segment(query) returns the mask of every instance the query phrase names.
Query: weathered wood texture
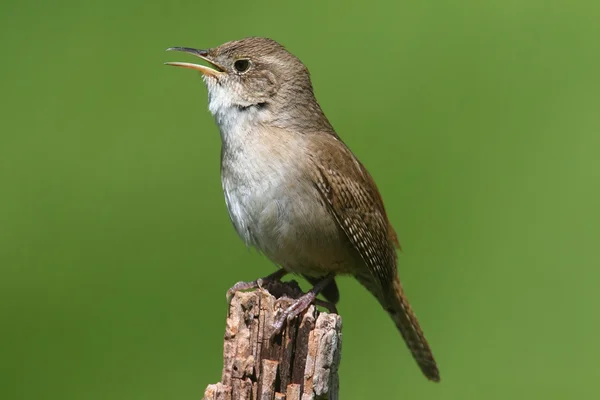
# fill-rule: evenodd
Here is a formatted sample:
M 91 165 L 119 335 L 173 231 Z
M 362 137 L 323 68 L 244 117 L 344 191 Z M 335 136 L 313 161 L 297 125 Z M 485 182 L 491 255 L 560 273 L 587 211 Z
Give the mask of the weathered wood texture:
M 237 292 L 231 301 L 224 340 L 224 361 L 221 382 L 207 386 L 203 400 L 318 400 L 322 399 L 337 400 L 339 387 L 338 370 L 341 354 L 341 318 L 336 314 L 320 312 L 313 305 L 303 314 L 284 326 L 284 330 L 269 341 L 273 329 L 272 325 L 275 318 L 292 303 L 291 297 L 296 297 L 300 294 L 298 286 L 293 284 L 272 283 L 267 287 L 271 293 L 264 289 L 260 289 L 253 292 Z M 285 293 L 290 297 L 285 296 L 277 298 L 270 293 L 278 295 Z

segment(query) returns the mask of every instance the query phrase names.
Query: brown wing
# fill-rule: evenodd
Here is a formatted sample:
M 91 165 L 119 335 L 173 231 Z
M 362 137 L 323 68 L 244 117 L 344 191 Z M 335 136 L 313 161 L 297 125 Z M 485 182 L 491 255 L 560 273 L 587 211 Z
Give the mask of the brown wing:
M 313 162 L 315 167 L 313 179 L 324 200 L 333 213 L 337 221 L 366 264 L 371 274 L 384 288 L 388 286 L 396 275 L 396 252 L 394 248 L 398 243 L 396 235 L 387 218 L 382 199 L 372 178 L 362 165 L 345 145 L 338 139 L 329 135 L 315 136 L 313 143 L 314 147 L 311 152 Z
M 368 267 L 368 272 L 357 271 L 354 276 L 375 296 L 390 315 L 404 339 L 413 356 L 426 377 L 436 382 L 440 380 L 438 368 L 433 355 L 416 317 L 405 296 L 396 271 L 397 255 L 394 247 L 397 243 L 396 235 L 387 218 L 381 197 L 371 176 L 344 144 L 335 137 L 323 135 L 314 141 L 317 145 L 313 150 L 314 173 L 313 180 L 320 193 L 348 238 Z

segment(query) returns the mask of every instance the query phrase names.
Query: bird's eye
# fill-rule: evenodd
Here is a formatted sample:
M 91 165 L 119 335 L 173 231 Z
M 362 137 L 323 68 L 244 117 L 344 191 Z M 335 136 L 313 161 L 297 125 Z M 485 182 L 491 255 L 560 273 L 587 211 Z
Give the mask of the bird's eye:
M 234 69 L 238 72 L 243 73 L 241 72 L 245 72 L 249 69 L 250 65 L 250 60 L 246 59 L 239 59 L 234 62 Z

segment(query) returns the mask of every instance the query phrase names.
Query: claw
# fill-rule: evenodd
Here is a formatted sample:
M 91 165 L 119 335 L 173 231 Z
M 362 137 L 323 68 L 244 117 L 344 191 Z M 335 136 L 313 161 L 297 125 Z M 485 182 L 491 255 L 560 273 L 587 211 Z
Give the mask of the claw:
M 241 291 L 254 289 L 261 288 L 266 282 L 271 281 L 278 281 L 288 272 L 284 269 L 280 269 L 266 277 L 257 279 L 258 280 L 246 282 L 242 281 L 236 283 L 228 290 L 226 296 L 228 304 L 229 303 L 237 291 Z
M 259 288 L 262 286 L 262 279 L 258 279 L 258 280 L 247 282 L 242 281 L 238 282 L 235 284 L 229 289 L 227 291 L 226 298 L 227 296 L 227 301 L 230 302 L 234 295 L 237 291 L 241 291 Z
M 299 298 L 292 303 L 277 319 L 273 325 L 274 330 L 272 336 L 280 333 L 286 321 L 289 322 L 295 318 L 303 312 L 312 304 L 316 297 L 315 292 L 310 291 Z
M 273 324 L 273 331 L 271 335 L 271 340 L 276 335 L 280 333 L 285 323 L 291 321 L 302 313 L 315 301 L 317 296 L 334 277 L 333 273 L 316 284 L 311 290 L 294 301 L 276 320 Z

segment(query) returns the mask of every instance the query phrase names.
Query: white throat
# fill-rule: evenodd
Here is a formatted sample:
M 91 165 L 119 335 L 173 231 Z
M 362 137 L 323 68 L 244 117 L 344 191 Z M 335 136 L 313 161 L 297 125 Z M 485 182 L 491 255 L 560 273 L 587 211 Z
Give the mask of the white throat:
M 268 118 L 269 114 L 268 110 L 256 107 L 244 106 L 242 101 L 236 102 L 237 93 L 229 87 L 219 85 L 214 79 L 207 79 L 206 82 L 208 90 L 208 107 L 216 122 L 219 128 L 223 145 L 225 151 L 242 146 L 247 140 L 252 131 Z

